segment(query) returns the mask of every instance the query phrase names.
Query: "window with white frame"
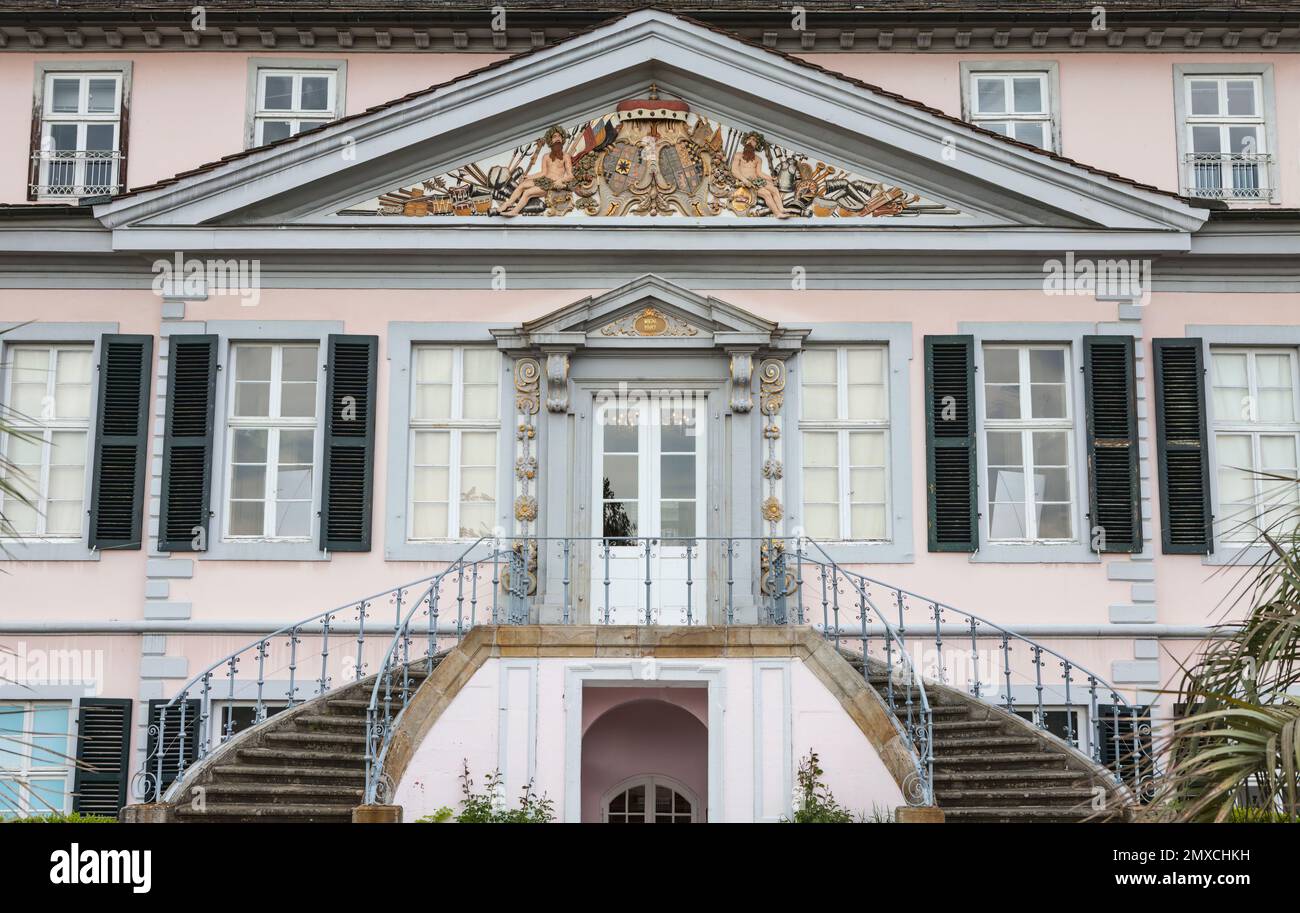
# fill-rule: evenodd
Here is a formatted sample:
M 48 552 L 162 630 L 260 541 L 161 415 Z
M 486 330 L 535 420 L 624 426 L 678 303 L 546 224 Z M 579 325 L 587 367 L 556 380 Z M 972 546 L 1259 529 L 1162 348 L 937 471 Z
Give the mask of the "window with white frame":
M 1270 196 L 1268 163 L 1271 158 L 1266 139 L 1262 77 L 1255 75 L 1218 76 L 1186 75 L 1183 83 L 1185 122 L 1181 127 L 1184 131 L 1184 192 L 1197 197 L 1231 199 L 1266 199 Z
M 801 355 L 801 404 L 800 417 L 804 526 L 809 537 L 831 541 L 884 541 L 890 538 L 887 458 L 889 427 L 888 358 L 887 346 L 808 347 Z
M 71 705 L 67 702 L 41 701 L 0 701 L 0 819 L 68 812 L 69 776 L 74 763 L 70 757 Z
M 77 197 L 110 194 L 120 191 L 121 125 L 123 78 L 122 72 L 51 72 L 45 74 L 42 90 L 40 147 L 33 151 L 32 194 L 38 197 Z
M 1064 345 L 1000 345 L 983 345 L 984 434 L 987 459 L 988 534 L 991 542 L 1059 542 L 1075 540 L 1074 477 L 1069 352 Z
M 0 439 L 0 470 L 23 497 L 0 497 L 0 511 L 16 536 L 47 539 L 74 539 L 81 536 L 83 528 L 86 468 L 89 445 L 89 421 L 92 397 L 93 349 L 90 345 L 53 345 L 17 344 L 4 348 L 7 385 L 0 413 L 13 430 Z
M 301 70 L 262 68 L 257 71 L 254 119 L 254 146 L 270 143 L 316 127 L 339 117 L 337 98 L 338 73 L 331 69 L 309 69 Z
M 1300 381 L 1296 350 L 1276 348 L 1215 348 L 1211 349 L 1211 384 L 1217 479 L 1216 534 L 1226 542 L 1253 542 L 1262 529 L 1273 533 L 1294 528 L 1298 488 L 1294 480 L 1300 467 Z
M 231 346 L 231 388 L 229 394 L 226 538 L 230 539 L 303 540 L 311 536 L 314 523 L 315 445 L 318 409 L 319 346 L 314 343 L 238 343 Z
M 412 461 L 410 468 L 408 538 L 415 541 L 490 536 L 496 525 L 497 464 L 501 355 L 490 347 L 418 345 L 413 349 L 410 428 Z
M 977 71 L 969 73 L 969 119 L 975 125 L 1048 150 L 1053 151 L 1053 131 L 1049 73 L 1027 71 L 995 72 Z

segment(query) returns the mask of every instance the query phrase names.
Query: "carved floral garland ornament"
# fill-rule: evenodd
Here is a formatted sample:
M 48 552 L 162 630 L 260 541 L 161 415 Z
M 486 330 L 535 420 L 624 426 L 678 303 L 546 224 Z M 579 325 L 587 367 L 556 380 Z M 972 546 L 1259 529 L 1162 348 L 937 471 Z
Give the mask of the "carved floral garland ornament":
M 520 358 L 515 363 L 514 370 L 515 404 L 517 416 L 516 495 L 514 502 L 514 513 L 517 534 L 524 538 L 533 534 L 532 524 L 538 519 L 538 500 L 532 491 L 539 472 L 539 462 L 532 448 L 537 434 L 536 418 L 541 408 L 540 396 L 541 366 L 535 358 Z M 538 555 L 536 541 L 519 539 L 512 547 L 524 553 L 524 565 L 528 573 L 528 595 L 536 594 Z M 501 587 L 508 591 L 510 587 L 510 574 L 507 568 L 501 575 Z
M 773 579 L 773 563 L 784 554 L 784 543 L 779 540 L 780 524 L 784 517 L 784 508 L 779 496 L 783 472 L 781 432 L 779 423 L 786 383 L 786 367 L 782 360 L 771 358 L 762 362 L 759 369 L 759 410 L 763 423 L 763 439 L 767 450 L 762 467 L 762 475 L 766 483 L 767 497 L 760 503 L 760 514 L 769 525 L 769 539 L 760 544 L 760 578 L 763 591 L 769 595 L 783 594 L 790 595 L 795 585 L 795 575 L 787 570 L 779 583 Z

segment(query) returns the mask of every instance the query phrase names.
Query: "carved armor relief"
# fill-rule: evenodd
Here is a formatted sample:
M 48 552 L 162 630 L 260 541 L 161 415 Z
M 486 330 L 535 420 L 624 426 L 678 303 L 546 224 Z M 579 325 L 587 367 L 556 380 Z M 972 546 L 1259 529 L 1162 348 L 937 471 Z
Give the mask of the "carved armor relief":
M 344 213 L 396 217 L 452 216 L 473 218 L 498 215 L 564 217 L 677 216 L 735 218 L 887 218 L 956 213 L 950 207 L 925 202 L 916 194 L 876 178 L 853 173 L 793 148 L 772 143 L 756 130 L 726 124 L 678 99 L 660 99 L 653 87 L 647 98 L 622 101 L 613 110 L 585 123 L 552 125 L 545 133 L 512 150 L 389 191 Z

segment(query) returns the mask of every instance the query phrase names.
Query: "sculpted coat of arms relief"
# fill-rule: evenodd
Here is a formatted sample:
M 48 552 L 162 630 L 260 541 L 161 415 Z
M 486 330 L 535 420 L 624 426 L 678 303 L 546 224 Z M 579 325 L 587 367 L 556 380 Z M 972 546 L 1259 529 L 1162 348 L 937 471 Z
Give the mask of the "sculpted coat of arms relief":
M 501 216 L 598 217 L 679 215 L 785 219 L 891 217 L 954 212 L 942 205 L 923 202 L 917 194 L 810 158 L 805 154 L 769 143 L 760 132 L 727 126 L 691 109 L 686 101 L 660 98 L 652 85 L 648 98 L 620 101 L 613 112 L 573 128 L 556 124 L 533 142 L 484 161 L 467 164 L 452 171 L 385 194 L 346 213 L 388 216 Z

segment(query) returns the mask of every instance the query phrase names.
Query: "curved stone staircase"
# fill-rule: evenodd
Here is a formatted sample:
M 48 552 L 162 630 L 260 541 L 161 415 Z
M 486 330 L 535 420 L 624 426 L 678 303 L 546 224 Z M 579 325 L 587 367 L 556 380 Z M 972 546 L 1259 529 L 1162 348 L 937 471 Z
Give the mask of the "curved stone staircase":
M 1111 773 L 1059 738 L 1041 730 L 1020 717 L 964 691 L 926 679 L 925 688 L 933 714 L 934 798 L 948 822 L 1048 822 L 1057 823 L 1126 821 L 1132 817 L 1133 801 L 1127 789 L 1116 783 Z M 886 701 L 886 674 L 873 660 L 868 681 Z M 863 667 L 861 655 L 842 650 L 846 659 L 860 674 Z M 906 709 L 901 704 L 896 685 L 896 712 L 906 725 Z M 1093 808 L 1098 788 L 1105 790 L 1104 809 Z
M 235 736 L 189 770 L 175 799 L 171 815 L 174 821 L 207 823 L 226 822 L 350 823 L 353 808 L 361 804 L 365 783 L 366 712 L 376 678 L 372 676 L 296 705 Z M 423 659 L 409 666 L 409 686 L 411 695 L 446 654 L 439 654 L 430 662 Z M 393 675 L 392 715 L 402 708 L 401 675 Z

